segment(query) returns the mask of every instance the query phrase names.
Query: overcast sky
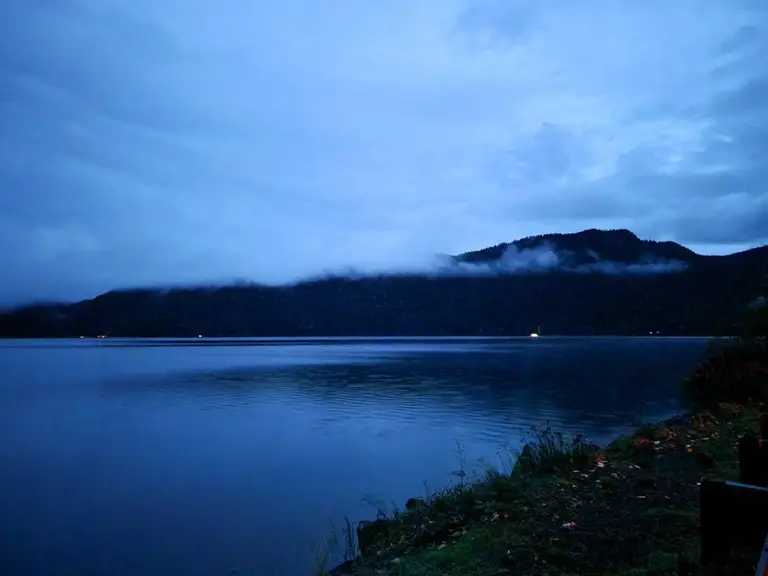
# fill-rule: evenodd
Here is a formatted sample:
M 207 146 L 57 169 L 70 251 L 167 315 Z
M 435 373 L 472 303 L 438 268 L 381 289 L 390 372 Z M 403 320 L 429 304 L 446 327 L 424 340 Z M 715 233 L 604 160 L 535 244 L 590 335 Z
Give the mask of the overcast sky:
M 435 253 L 457 253 L 536 233 L 575 231 L 591 227 L 626 227 L 647 238 L 676 240 L 704 253 L 731 252 L 768 242 L 768 4 L 763 0 L 583 0 L 214 0 L 3 0 L 0 11 L 0 303 L 43 298 L 83 298 L 120 286 L 244 279 L 274 283 L 346 265 L 382 269 L 416 265 Z

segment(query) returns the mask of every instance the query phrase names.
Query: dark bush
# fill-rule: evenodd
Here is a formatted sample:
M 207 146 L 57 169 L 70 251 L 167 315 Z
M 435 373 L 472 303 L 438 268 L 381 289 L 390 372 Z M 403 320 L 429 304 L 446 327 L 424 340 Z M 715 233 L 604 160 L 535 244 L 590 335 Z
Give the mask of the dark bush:
M 685 389 L 690 398 L 699 406 L 707 408 L 715 408 L 724 403 L 768 403 L 768 298 L 761 296 L 750 303 L 746 308 L 739 337 L 714 341 L 711 345 L 707 357 L 701 364 L 685 381 Z M 768 282 L 762 282 L 761 288 L 768 291 Z

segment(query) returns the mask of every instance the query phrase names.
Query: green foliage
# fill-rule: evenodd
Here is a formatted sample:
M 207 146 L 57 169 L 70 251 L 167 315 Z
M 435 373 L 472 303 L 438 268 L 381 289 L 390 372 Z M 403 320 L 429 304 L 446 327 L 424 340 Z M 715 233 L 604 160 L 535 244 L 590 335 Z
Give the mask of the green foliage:
M 690 398 L 699 405 L 704 407 L 715 408 L 722 403 L 733 403 L 762 402 L 768 401 L 768 356 L 764 341 L 753 339 L 738 339 L 714 345 L 708 356 L 702 363 L 685 381 L 685 388 Z
M 714 408 L 723 403 L 760 403 L 768 401 L 768 303 L 761 297 L 754 301 L 747 309 L 743 323 L 742 333 L 736 338 L 711 343 L 707 357 L 695 371 L 686 379 L 685 388 L 689 396 L 700 406 Z
M 750 305 L 744 321 L 744 337 L 749 338 L 753 338 L 765 340 L 768 336 L 768 299 L 764 297 L 760 297 Z

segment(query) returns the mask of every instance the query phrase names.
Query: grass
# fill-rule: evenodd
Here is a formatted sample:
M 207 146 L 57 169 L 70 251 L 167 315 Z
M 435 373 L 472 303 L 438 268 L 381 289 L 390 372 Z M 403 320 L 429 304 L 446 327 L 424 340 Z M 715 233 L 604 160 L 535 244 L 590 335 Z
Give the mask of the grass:
M 583 435 L 577 434 L 569 437 L 559 432 L 553 431 L 547 423 L 532 429 L 516 464 L 515 470 L 516 474 L 543 474 L 556 472 L 587 465 L 599 449 L 596 445 L 588 443 Z
M 753 573 L 760 549 L 734 550 L 731 565 L 717 568 L 700 566 L 698 485 L 703 478 L 738 479 L 737 440 L 747 431 L 758 432 L 760 416 L 768 396 L 768 355 L 763 343 L 748 348 L 743 341 L 717 350 L 684 385 L 700 408 L 694 413 L 644 427 L 601 448 L 578 436 L 565 436 L 544 425 L 534 430 L 514 466 L 488 470 L 481 478 L 468 482 L 460 450 L 459 482 L 423 500 L 410 500 L 405 511 L 386 516 L 380 511 L 376 521 L 357 530 L 359 550 L 356 545 L 354 528 L 348 522 L 343 531 L 348 562 L 330 573 L 384 576 L 467 576 L 530 575 L 551 576 L 616 574 L 638 576 L 734 574 Z
M 634 435 L 618 439 L 602 450 L 579 439 L 560 440 L 560 436 L 547 428 L 539 430 L 544 442 L 532 452 L 538 467 L 517 468 L 510 474 L 490 470 L 480 481 L 456 484 L 419 503 L 418 507 L 379 521 L 381 528 L 372 542 L 367 543 L 357 560 L 347 564 L 348 574 L 406 576 L 449 576 L 519 574 L 562 575 L 573 574 L 618 574 L 653 575 L 686 573 L 706 574 L 698 564 L 698 484 L 703 476 L 736 479 L 738 471 L 735 447 L 738 437 L 748 429 L 757 430 L 758 412 L 754 408 L 711 413 L 705 412 L 649 427 Z M 737 558 L 728 574 L 748 573 L 760 552 L 752 550 Z M 346 528 L 347 539 L 355 538 L 351 526 Z

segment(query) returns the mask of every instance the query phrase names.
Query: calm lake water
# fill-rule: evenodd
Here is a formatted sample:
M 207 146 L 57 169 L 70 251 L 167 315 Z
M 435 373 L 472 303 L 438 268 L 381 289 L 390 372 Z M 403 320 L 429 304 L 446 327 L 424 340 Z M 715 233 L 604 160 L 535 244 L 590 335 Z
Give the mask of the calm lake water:
M 315 550 L 346 515 L 354 521 L 375 517 L 375 509 L 361 499 L 403 504 L 408 498 L 457 480 L 453 474 L 460 466 L 456 442 L 462 446 L 467 468 L 482 470 L 484 460 L 501 466 L 500 452 L 520 447 L 521 435 L 533 425 L 549 420 L 556 429 L 585 433 L 599 443 L 646 421 L 666 417 L 685 409 L 678 395 L 681 378 L 704 356 L 707 340 L 652 338 L 543 338 L 535 339 L 360 339 L 340 341 L 90 340 L 0 341 L 0 574 L 180 574 L 199 575 L 239 574 L 300 576 L 312 570 Z

